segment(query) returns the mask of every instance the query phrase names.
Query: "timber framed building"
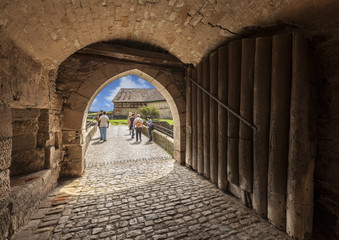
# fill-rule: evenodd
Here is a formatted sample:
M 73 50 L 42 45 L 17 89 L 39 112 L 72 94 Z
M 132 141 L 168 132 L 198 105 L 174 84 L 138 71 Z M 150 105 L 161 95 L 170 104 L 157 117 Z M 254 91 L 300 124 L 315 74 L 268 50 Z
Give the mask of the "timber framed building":
M 112 101 L 114 104 L 113 117 L 118 118 L 125 118 L 129 112 L 137 112 L 138 109 L 144 105 L 149 106 L 155 106 L 159 110 L 160 114 L 160 118 L 172 119 L 172 115 L 168 104 L 166 100 L 160 92 L 156 89 L 148 89 L 126 88 L 121 88 L 117 94 Z

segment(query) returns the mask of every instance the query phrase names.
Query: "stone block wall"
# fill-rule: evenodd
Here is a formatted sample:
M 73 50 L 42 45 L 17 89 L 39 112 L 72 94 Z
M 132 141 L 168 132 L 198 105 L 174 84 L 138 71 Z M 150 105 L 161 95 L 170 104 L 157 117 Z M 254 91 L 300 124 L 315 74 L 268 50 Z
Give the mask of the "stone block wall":
M 154 130 L 153 129 L 152 134 L 153 142 L 157 143 L 159 145 L 171 154 L 173 155 L 174 149 L 174 139 L 158 131 Z M 142 133 L 148 138 L 149 137 L 148 133 L 148 129 L 149 128 L 145 127 L 142 129 Z
M 40 109 L 12 109 L 13 138 L 12 139 L 12 160 L 10 170 L 11 177 L 16 175 L 25 174 L 33 172 L 38 171 L 45 168 L 45 154 L 44 149 L 38 147 L 37 145 L 39 125 L 38 119 L 40 115 Z
M 55 85 L 56 71 L 45 68 L 28 56 L 9 39 L 4 36 L 1 31 L 0 36 L 0 113 L 1 117 L 0 122 L 0 239 L 6 239 L 21 227 L 36 205 L 57 182 L 59 171 L 59 162 L 61 158 L 61 110 L 62 104 L 60 95 L 56 92 Z M 21 183 L 16 181 L 19 175 L 25 179 Z M 27 173 L 37 174 L 37 176 L 28 177 Z M 41 170 L 49 167 L 49 170 Z
M 42 146 L 45 141 L 45 160 L 52 169 L 58 169 L 59 163 L 66 155 L 74 153 L 61 150 L 62 140 L 62 133 L 60 129 L 62 100 L 62 95 L 55 91 L 56 68 L 69 56 L 84 46 L 97 42 L 118 39 L 127 39 L 160 46 L 179 58 L 185 63 L 195 65 L 220 44 L 232 38 L 247 35 L 246 31 L 256 31 L 265 32 L 265 25 L 282 21 L 306 29 L 316 40 L 315 49 L 318 62 L 312 67 L 318 72 L 315 82 L 318 103 L 316 113 L 317 146 L 313 148 L 316 153 L 315 182 L 315 226 L 328 233 L 332 239 L 337 239 L 339 226 L 338 151 L 339 146 L 338 119 L 339 60 L 338 13 L 339 6 L 336 0 L 312 1 L 307 0 L 291 1 L 275 1 L 269 4 L 265 1 L 240 1 L 232 0 L 225 4 L 221 1 L 157 1 L 136 1 L 133 5 L 125 4 L 120 1 L 72 1 L 72 5 L 58 1 L 19 1 L 3 0 L 0 5 L 0 113 L 0 189 L 0 239 L 6 239 L 8 231 L 10 215 L 8 199 L 12 144 L 12 125 L 11 108 L 30 108 L 49 109 L 50 121 L 49 140 L 46 132 L 38 134 L 37 145 Z M 74 108 L 78 115 L 84 114 L 75 109 L 89 101 L 93 93 L 92 88 L 98 89 L 103 82 L 86 81 L 79 83 L 70 75 L 66 82 L 60 82 L 60 92 L 70 93 L 69 89 L 78 89 L 78 93 L 69 98 L 77 99 L 65 107 L 63 114 L 73 117 L 68 110 Z M 179 159 L 184 159 L 184 146 L 178 146 L 178 142 L 184 141 L 184 111 L 180 111 L 173 116 L 182 126 L 174 126 L 179 133 L 175 140 L 175 156 Z M 118 66 L 106 66 L 99 64 L 88 65 L 91 71 L 99 73 L 91 75 L 86 72 L 82 73 L 92 79 L 109 79 L 111 69 L 117 68 L 115 72 L 128 71 Z M 81 131 L 81 124 L 72 125 L 64 119 L 72 137 L 66 141 L 82 141 L 77 136 L 77 131 Z M 185 102 L 182 96 L 174 96 L 174 101 L 169 105 L 184 106 Z M 162 81 L 163 89 L 170 89 L 172 85 L 170 81 Z M 160 72 L 148 75 L 156 78 L 168 73 Z M 106 21 L 108 16 L 112 21 Z
M 165 119 L 173 119 L 170 108 L 169 107 L 167 102 L 165 101 L 160 101 L 158 102 L 151 102 L 146 105 L 150 106 L 154 106 L 159 110 L 160 114 L 160 116 L 158 117 Z

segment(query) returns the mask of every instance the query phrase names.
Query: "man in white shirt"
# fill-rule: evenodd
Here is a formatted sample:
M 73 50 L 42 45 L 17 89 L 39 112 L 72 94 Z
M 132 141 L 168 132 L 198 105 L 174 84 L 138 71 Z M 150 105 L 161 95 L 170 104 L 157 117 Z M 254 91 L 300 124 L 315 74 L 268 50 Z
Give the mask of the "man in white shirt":
M 134 127 L 134 128 L 136 131 L 136 141 L 137 143 L 139 138 L 141 143 L 141 134 L 143 125 L 143 121 L 140 117 L 140 114 L 137 114 L 137 118 L 135 119 L 133 123 Z
M 106 112 L 104 111 L 102 116 L 99 119 L 99 121 L 98 126 L 100 127 L 101 139 L 101 140 L 106 141 L 106 138 L 107 128 L 109 128 L 109 119 L 106 115 Z

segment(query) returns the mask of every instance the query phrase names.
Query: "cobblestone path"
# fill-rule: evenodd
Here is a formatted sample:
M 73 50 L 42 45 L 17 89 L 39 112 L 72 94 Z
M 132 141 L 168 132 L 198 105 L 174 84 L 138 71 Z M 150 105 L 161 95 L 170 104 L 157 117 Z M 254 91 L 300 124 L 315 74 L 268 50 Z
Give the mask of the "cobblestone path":
M 87 167 L 82 177 L 64 182 L 52 192 L 48 196 L 40 205 L 37 211 L 25 227 L 13 239 L 20 240 L 34 239 L 38 240 L 51 239 L 119 239 L 123 240 L 134 239 L 239 239 L 255 239 L 266 240 L 289 239 L 287 236 L 243 206 L 239 201 L 217 189 L 214 185 L 189 169 L 176 163 L 167 153 L 155 144 L 146 144 L 146 136 L 142 143 L 132 144 L 128 139 L 127 131 L 123 126 L 111 128 L 108 133 L 108 141 L 100 144 L 95 139 L 99 136 L 95 136 L 87 155 Z

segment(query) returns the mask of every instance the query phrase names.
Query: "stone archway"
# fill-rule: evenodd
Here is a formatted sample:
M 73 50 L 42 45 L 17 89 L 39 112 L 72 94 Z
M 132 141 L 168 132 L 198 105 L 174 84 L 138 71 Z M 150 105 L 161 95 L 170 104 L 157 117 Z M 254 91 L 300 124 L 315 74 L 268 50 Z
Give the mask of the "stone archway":
M 86 143 L 85 132 L 85 124 L 89 108 L 96 95 L 106 86 L 110 83 L 119 78 L 133 74 L 143 78 L 157 88 L 167 101 L 170 107 L 173 116 L 174 124 L 174 157 L 178 162 L 183 163 L 185 154 L 185 99 L 183 81 L 184 74 L 183 69 L 176 70 L 170 69 L 162 69 L 137 63 L 124 63 L 112 61 L 112 62 L 90 59 L 83 59 L 76 56 L 72 56 L 61 65 L 59 69 L 59 76 L 57 80 L 57 89 L 62 90 L 64 99 L 63 110 L 63 125 L 62 123 L 64 159 L 61 162 L 61 176 L 77 176 L 81 175 L 84 169 L 84 159 L 88 144 Z M 84 69 L 91 69 L 89 71 Z

